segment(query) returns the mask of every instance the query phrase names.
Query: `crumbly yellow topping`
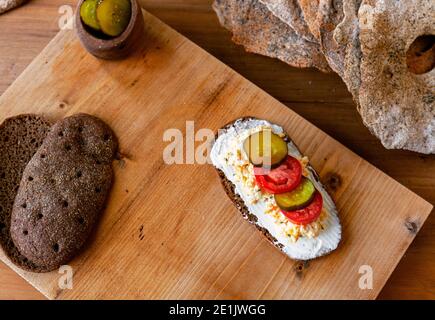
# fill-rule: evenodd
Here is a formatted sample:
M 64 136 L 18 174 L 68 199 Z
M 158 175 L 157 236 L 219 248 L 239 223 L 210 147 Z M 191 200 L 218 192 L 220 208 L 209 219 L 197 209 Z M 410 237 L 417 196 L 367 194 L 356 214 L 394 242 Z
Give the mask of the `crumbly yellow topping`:
M 281 229 L 282 233 L 291 239 L 291 241 L 295 242 L 301 237 L 314 238 L 326 227 L 327 213 L 323 208 L 321 214 L 317 220 L 307 225 L 298 225 L 291 222 L 281 211 L 279 207 L 278 207 L 272 194 L 270 194 L 261 190 L 256 183 L 255 178 L 253 165 L 249 161 L 244 153 L 237 147 L 235 155 L 230 151 L 225 157 L 226 164 L 233 166 L 235 170 L 235 180 L 243 186 L 251 204 L 255 204 L 262 200 L 266 203 L 267 207 L 266 214 L 274 218 L 276 224 Z M 302 174 L 307 177 L 309 176 L 309 172 L 307 168 L 309 161 L 307 157 L 303 157 L 299 160 L 303 169 Z

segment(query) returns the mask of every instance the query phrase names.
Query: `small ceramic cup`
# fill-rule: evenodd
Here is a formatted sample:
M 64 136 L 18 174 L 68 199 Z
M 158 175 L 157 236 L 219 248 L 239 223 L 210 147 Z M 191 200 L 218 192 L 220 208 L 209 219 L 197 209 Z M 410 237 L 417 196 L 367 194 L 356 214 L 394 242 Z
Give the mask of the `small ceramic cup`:
M 89 27 L 85 26 L 80 16 L 80 7 L 85 0 L 79 0 L 75 16 L 75 20 L 76 32 L 82 45 L 93 55 L 99 58 L 113 60 L 123 58 L 130 54 L 139 43 L 144 34 L 144 25 L 143 16 L 141 8 L 136 0 L 131 0 L 131 16 L 130 21 L 125 30 L 118 37 L 104 39 L 98 37 L 98 35 L 90 30 Z

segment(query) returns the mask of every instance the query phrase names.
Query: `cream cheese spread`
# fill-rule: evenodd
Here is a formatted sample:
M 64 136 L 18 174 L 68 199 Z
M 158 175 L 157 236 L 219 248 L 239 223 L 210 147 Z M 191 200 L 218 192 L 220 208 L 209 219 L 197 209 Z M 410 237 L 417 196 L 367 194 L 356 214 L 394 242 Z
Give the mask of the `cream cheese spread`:
M 254 133 L 269 127 L 277 135 L 284 136 L 285 134 L 281 127 L 264 120 L 252 119 L 242 119 L 236 121 L 231 126 L 220 131 L 211 151 L 211 161 L 214 166 L 224 172 L 225 176 L 235 185 L 235 192 L 241 197 L 251 214 L 255 215 L 258 220 L 255 224 L 267 229 L 276 240 L 276 244 L 280 244 L 283 252 L 293 259 L 302 260 L 312 259 L 326 254 L 335 249 L 341 238 L 341 229 L 335 205 L 333 201 L 322 185 L 316 178 L 312 169 L 308 164 L 308 159 L 302 155 L 291 140 L 288 144 L 288 154 L 299 160 L 304 168 L 304 175 L 313 182 L 317 190 L 321 192 L 323 199 L 324 207 L 320 216 L 316 221 L 304 226 L 294 224 L 283 215 L 276 204 L 273 195 L 263 192 L 256 184 L 252 166 L 243 150 L 243 141 Z

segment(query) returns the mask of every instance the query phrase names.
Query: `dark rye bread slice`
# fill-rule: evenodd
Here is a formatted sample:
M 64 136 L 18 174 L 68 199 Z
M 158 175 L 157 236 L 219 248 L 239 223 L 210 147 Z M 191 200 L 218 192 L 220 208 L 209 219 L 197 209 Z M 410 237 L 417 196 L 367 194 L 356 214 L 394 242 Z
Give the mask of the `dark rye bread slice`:
M 50 123 L 38 115 L 27 114 L 6 119 L 0 126 L 0 244 L 4 252 L 13 263 L 27 270 L 34 271 L 43 271 L 43 268 L 34 264 L 19 253 L 11 238 L 10 232 L 12 207 L 15 200 L 24 169 L 44 140 L 50 128 Z
M 226 193 L 240 213 L 242 214 L 243 218 L 255 226 L 268 240 L 272 244 L 277 248 L 281 250 L 283 249 L 283 245 L 277 241 L 277 239 L 273 237 L 270 233 L 266 228 L 262 227 L 257 224 L 258 218 L 249 211 L 241 197 L 235 193 L 235 185 L 230 181 L 226 177 L 224 173 L 220 170 L 216 169 L 221 180 L 223 186 Z
M 257 224 L 258 218 L 249 211 L 245 204 L 243 200 L 239 195 L 235 193 L 235 185 L 225 176 L 224 172 L 216 168 L 218 174 L 222 185 L 227 195 L 238 210 L 242 214 L 243 218 L 252 224 L 267 238 L 270 243 L 280 250 L 283 250 L 283 245 L 278 242 L 276 238 L 273 237 L 267 229 L 262 227 Z M 219 132 L 223 132 L 227 129 L 231 127 L 236 121 L 232 121 L 221 128 L 217 134 L 216 132 L 215 139 L 218 139 Z M 257 118 L 247 116 L 237 119 L 243 121 L 254 120 Z M 284 138 L 287 142 L 289 138 L 287 135 Z
M 67 263 L 80 251 L 90 234 L 104 206 L 112 185 L 113 174 L 112 165 L 117 149 L 117 140 L 111 129 L 103 122 L 97 118 L 84 114 L 79 114 L 64 119 L 55 124 L 41 146 L 25 168 L 16 199 L 12 211 L 11 234 L 13 241 L 19 250 L 28 260 L 37 265 L 44 267 L 46 271 L 54 270 Z

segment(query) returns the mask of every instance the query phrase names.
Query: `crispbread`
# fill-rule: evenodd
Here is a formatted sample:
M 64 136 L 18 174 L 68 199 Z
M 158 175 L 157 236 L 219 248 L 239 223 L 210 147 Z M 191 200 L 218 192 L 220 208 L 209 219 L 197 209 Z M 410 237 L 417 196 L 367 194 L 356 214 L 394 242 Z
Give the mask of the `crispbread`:
M 362 56 L 359 39 L 359 30 L 358 13 L 362 0 L 350 0 L 344 1 L 343 5 L 344 19 L 336 28 L 334 32 L 334 38 L 338 45 L 345 48 L 342 79 L 351 93 L 358 108 L 359 108 L 359 91 L 361 83 L 360 64 Z
M 380 1 L 364 0 L 359 11 L 360 39 L 362 55 L 361 66 L 361 87 L 359 92 L 360 108 L 360 113 L 366 126 L 378 137 L 386 148 L 395 149 L 405 149 L 428 154 L 435 152 L 435 68 L 423 74 L 416 74 L 410 71 L 407 64 L 407 52 L 413 42 L 420 36 L 435 34 L 435 2 L 423 0 L 403 1 L 384 0 Z
M 0 0 L 0 14 L 19 6 L 28 1 L 29 0 Z
M 298 35 L 308 41 L 314 42 L 318 43 L 318 42 L 308 27 L 301 9 L 297 0 L 260 0 L 273 14 L 284 22 L 288 24 Z
M 344 72 L 344 59 L 346 46 L 338 44 L 334 38 L 334 32 L 336 28 L 342 21 L 344 17 L 343 6 L 343 0 L 320 0 L 318 13 L 320 37 L 320 42 L 321 48 L 332 70 L 338 74 L 339 76 L 343 78 Z
M 10 232 L 12 208 L 23 172 L 27 164 L 36 152 L 46 136 L 51 126 L 48 121 L 39 116 L 30 114 L 28 115 L 22 115 L 6 119 L 0 126 L 0 183 L 0 244 L 3 250 L 13 263 L 29 271 L 42 272 L 44 268 L 31 262 L 19 253 L 11 238 Z
M 56 269 L 70 260 L 80 251 L 94 226 L 100 213 L 103 209 L 112 184 L 112 164 L 117 148 L 117 141 L 111 129 L 103 122 L 97 118 L 83 114 L 79 114 L 64 119 L 56 123 L 52 128 L 41 146 L 27 165 L 24 171 L 12 211 L 11 234 L 14 243 L 20 252 L 30 261 L 48 271 Z
M 232 12 L 234 12 L 234 8 L 233 7 L 234 1 L 228 0 L 215 0 L 212 5 L 213 8 L 216 13 L 217 16 L 221 25 L 226 28 L 226 29 L 231 30 L 232 26 Z
M 229 26 L 233 34 L 233 41 L 244 46 L 247 51 L 277 58 L 295 67 L 315 67 L 322 71 L 327 72 L 331 71 L 319 47 L 316 43 L 310 42 L 303 39 L 296 34 L 292 28 L 273 15 L 266 7 L 257 0 L 248 0 L 242 1 L 228 0 L 226 1 L 219 1 L 219 5 L 215 5 L 214 7 L 220 17 L 221 21 L 228 21 L 232 19 L 231 23 L 225 22 L 226 26 Z M 223 7 L 226 10 L 220 11 Z
M 309 29 L 315 38 L 319 41 L 320 41 L 320 34 L 318 17 L 319 1 L 321 0 L 298 0 L 299 5 L 301 9 L 305 20 L 307 24 Z

